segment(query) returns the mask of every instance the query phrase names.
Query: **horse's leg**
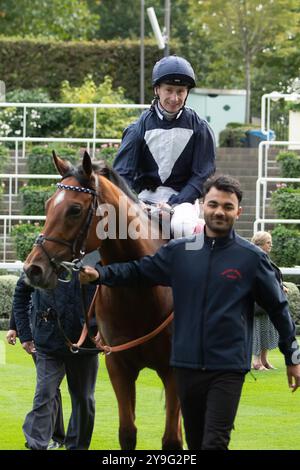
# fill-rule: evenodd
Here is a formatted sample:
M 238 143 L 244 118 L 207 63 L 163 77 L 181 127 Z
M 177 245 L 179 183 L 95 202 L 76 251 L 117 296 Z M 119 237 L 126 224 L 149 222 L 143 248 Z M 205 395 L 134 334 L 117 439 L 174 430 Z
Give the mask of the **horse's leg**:
M 136 396 L 135 383 L 139 371 L 131 370 L 116 360 L 116 356 L 106 358 L 106 362 L 109 375 L 118 402 L 119 418 L 119 442 L 122 450 L 134 450 L 136 446 L 136 439 L 137 429 L 135 425 L 135 412 Z
M 169 368 L 162 371 L 158 370 L 157 372 L 163 383 L 165 388 L 166 404 L 166 416 L 165 431 L 162 440 L 162 450 L 178 450 L 183 448 L 182 438 L 180 405 L 176 390 L 175 379 L 173 374 L 172 369 Z

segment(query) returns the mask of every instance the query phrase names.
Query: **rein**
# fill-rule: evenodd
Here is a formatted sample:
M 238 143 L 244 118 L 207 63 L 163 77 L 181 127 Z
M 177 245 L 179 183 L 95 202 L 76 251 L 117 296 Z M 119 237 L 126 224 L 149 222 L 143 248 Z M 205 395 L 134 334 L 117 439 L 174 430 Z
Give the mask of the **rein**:
M 72 343 L 68 337 L 65 334 L 58 318 L 58 324 L 61 331 L 71 352 L 75 354 L 81 351 L 88 352 L 95 352 L 102 353 L 106 355 L 116 352 L 120 352 L 141 345 L 150 340 L 157 335 L 172 322 L 175 313 L 171 312 L 169 315 L 156 329 L 143 336 L 120 345 L 112 346 L 103 343 L 100 330 L 95 338 L 94 338 L 89 335 L 89 320 L 91 319 L 96 298 L 102 286 L 98 285 L 89 308 L 88 311 L 84 308 L 85 318 L 85 322 L 79 339 L 76 343 Z M 95 345 L 95 348 L 84 348 L 82 345 L 88 336 Z
M 55 273 L 61 267 L 67 270 L 71 275 L 73 271 L 80 271 L 82 268 L 82 259 L 85 254 L 85 242 L 87 238 L 96 206 L 98 192 L 92 189 L 79 186 L 67 185 L 60 183 L 55 184 L 59 189 L 76 191 L 93 195 L 89 208 L 86 220 L 78 235 L 72 243 L 68 241 L 40 234 L 35 241 L 35 245 L 40 246 L 47 257 L 50 263 L 54 267 Z M 127 350 L 145 343 L 157 335 L 170 324 L 174 317 L 173 312 L 153 331 L 141 337 L 117 346 L 111 346 L 104 344 L 100 333 L 94 338 L 89 335 L 89 321 L 92 316 L 94 306 L 96 298 L 101 286 L 98 285 L 88 311 L 84 305 L 84 309 L 85 322 L 78 342 L 74 344 L 66 335 L 63 329 L 58 314 L 57 316 L 58 326 L 62 333 L 71 352 L 75 354 L 81 351 L 93 353 L 98 352 L 107 355 L 116 352 Z M 55 257 L 51 257 L 43 245 L 45 241 L 50 241 L 64 245 L 70 248 L 74 258 L 76 257 L 77 249 L 77 245 L 81 242 L 80 254 L 81 258 L 75 258 L 72 262 L 64 261 L 58 261 Z M 94 343 L 96 348 L 85 348 L 81 346 L 88 336 Z M 60 281 L 70 282 L 62 279 Z

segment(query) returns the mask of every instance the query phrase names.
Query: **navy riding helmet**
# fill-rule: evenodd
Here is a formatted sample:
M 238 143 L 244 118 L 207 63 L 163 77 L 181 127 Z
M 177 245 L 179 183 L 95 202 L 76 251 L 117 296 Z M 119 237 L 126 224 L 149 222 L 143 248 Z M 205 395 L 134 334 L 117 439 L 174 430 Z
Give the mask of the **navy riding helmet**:
M 193 69 L 190 63 L 185 59 L 181 57 L 175 55 L 171 55 L 163 58 L 157 62 L 154 66 L 152 74 L 152 82 L 153 88 L 163 82 L 174 85 L 183 85 L 188 86 L 189 89 L 196 86 L 195 79 L 195 74 Z

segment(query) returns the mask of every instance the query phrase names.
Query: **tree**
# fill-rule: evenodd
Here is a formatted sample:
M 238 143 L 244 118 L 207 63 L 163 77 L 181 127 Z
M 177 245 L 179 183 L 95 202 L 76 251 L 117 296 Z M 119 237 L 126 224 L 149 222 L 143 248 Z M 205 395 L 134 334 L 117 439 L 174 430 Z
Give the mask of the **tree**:
M 92 38 L 98 26 L 99 19 L 98 15 L 90 12 L 86 1 L 82 0 L 53 0 L 49 1 L 43 0 L 0 0 L 0 33 L 7 36 L 36 36 L 50 37 L 61 40 L 84 39 L 88 39 Z
M 103 82 L 96 86 L 92 76 L 87 76 L 80 87 L 72 87 L 67 80 L 62 83 L 61 94 L 61 101 L 69 103 L 77 103 L 128 104 L 131 102 L 125 98 L 124 89 L 120 87 L 114 89 L 112 85 L 112 79 L 108 76 L 105 77 Z M 139 113 L 135 110 L 129 109 L 99 108 L 97 111 L 97 138 L 120 138 L 125 127 L 131 122 L 137 119 Z M 92 136 L 93 126 L 93 109 L 76 108 L 71 110 L 71 125 L 66 129 L 65 134 L 74 137 L 87 137 Z
M 126 2 L 118 0 L 88 0 L 88 4 L 91 11 L 97 14 L 100 18 L 99 28 L 96 34 L 97 38 L 108 40 L 118 38 L 138 38 L 140 35 L 140 0 L 126 0 Z M 188 21 L 187 11 L 188 13 L 188 2 L 185 0 L 173 0 L 171 8 L 171 37 L 181 37 L 184 41 L 189 31 L 187 25 Z M 147 16 L 146 9 L 149 7 L 154 7 L 161 29 L 164 25 L 164 14 L 165 0 L 144 0 L 145 9 L 145 35 L 149 37 L 154 36 Z
M 201 29 L 210 40 L 212 50 L 215 56 L 211 68 L 212 73 L 225 70 L 230 81 L 233 76 L 237 76 L 235 68 L 244 76 L 245 87 L 247 91 L 246 108 L 246 121 L 249 122 L 250 118 L 251 81 L 253 73 L 253 66 L 258 55 L 268 48 L 285 41 L 292 35 L 294 35 L 299 21 L 298 0 L 209 0 L 194 2 L 190 0 L 190 30 L 197 32 L 197 28 Z

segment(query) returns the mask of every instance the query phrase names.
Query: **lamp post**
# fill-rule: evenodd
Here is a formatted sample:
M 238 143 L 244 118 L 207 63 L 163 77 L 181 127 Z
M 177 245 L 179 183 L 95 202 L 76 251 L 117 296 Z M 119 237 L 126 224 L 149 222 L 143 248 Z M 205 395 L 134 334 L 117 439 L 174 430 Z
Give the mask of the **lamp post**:
M 140 104 L 144 104 L 145 99 L 144 84 L 144 61 L 145 63 L 144 54 L 144 39 L 145 31 L 144 10 L 144 0 L 141 0 L 140 9 Z
M 164 37 L 165 41 L 164 56 L 168 56 L 169 54 L 170 33 L 170 28 L 171 8 L 171 0 L 165 0 L 165 7 L 164 26 Z

